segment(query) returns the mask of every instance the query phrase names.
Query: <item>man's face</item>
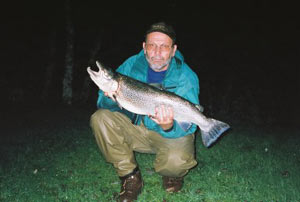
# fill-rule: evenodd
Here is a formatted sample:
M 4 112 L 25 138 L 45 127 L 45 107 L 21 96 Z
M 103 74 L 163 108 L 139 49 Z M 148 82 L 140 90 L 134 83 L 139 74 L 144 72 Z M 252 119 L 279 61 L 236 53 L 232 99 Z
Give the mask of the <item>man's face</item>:
M 167 70 L 168 67 L 172 57 L 175 55 L 175 52 L 177 48 L 176 44 L 172 46 L 172 39 L 167 35 L 163 33 L 159 32 L 153 32 L 148 34 L 146 38 L 146 42 L 143 43 L 143 47 L 145 55 L 150 67 L 155 71 L 158 71 L 156 72 Z

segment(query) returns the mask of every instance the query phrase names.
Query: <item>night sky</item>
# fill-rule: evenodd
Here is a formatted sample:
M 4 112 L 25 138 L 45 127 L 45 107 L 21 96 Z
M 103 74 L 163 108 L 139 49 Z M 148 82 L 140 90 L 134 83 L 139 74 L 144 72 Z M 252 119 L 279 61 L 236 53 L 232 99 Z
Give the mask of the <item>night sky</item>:
M 75 94 L 80 91 L 84 79 L 87 75 L 86 67 L 93 64 L 96 59 L 113 68 L 116 68 L 127 58 L 141 50 L 145 30 L 154 22 L 165 21 L 173 25 L 177 34 L 178 47 L 184 56 L 187 63 L 198 75 L 200 80 L 200 102 L 212 113 L 226 108 L 225 112 L 237 117 L 245 111 L 251 119 L 251 110 L 261 114 L 269 114 L 284 119 L 296 121 L 299 104 L 300 83 L 299 78 L 299 40 L 300 32 L 297 6 L 285 1 L 278 3 L 270 1 L 202 1 L 195 3 L 189 3 L 185 1 L 167 0 L 169 1 L 148 1 L 137 3 L 110 1 L 105 2 L 101 1 L 71 1 L 71 17 L 74 28 L 74 64 L 73 87 Z M 1 107 L 30 104 L 37 105 L 42 104 L 39 98 L 42 93 L 46 77 L 44 68 L 51 63 L 55 64 L 54 76 L 49 90 L 48 107 L 53 103 L 60 103 L 66 44 L 66 13 L 64 1 L 50 1 L 42 2 L 25 1 L 21 3 L 13 1 L 2 6 L 1 29 L 1 64 L 0 87 L 2 96 Z M 91 85 L 91 93 L 86 105 L 94 106 L 96 101 L 96 85 Z M 102 44 L 94 57 L 91 61 L 91 54 L 97 43 Z M 51 47 L 55 48 L 54 58 L 49 55 Z

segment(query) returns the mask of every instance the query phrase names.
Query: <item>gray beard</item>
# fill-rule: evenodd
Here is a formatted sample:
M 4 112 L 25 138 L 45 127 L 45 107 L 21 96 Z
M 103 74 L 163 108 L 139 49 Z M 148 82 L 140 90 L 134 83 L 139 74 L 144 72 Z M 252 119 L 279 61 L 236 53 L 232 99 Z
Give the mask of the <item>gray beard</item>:
M 151 64 L 150 61 L 150 60 L 147 56 L 146 54 L 146 59 L 148 62 L 150 68 L 155 71 L 159 71 L 163 69 L 163 68 L 169 64 L 172 58 L 171 56 L 165 63 L 164 63 L 160 65 L 155 64 Z

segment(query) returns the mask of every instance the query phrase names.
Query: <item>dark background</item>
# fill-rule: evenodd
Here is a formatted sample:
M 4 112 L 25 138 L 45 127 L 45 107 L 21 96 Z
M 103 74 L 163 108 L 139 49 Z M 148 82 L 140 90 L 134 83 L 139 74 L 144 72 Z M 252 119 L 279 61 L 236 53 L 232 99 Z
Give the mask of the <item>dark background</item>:
M 82 91 L 87 90 L 82 88 L 84 80 L 87 76 L 86 67 L 90 65 L 95 66 L 95 60 L 99 60 L 115 69 L 127 58 L 141 50 L 145 31 L 153 22 L 164 21 L 173 25 L 177 34 L 177 44 L 187 63 L 198 75 L 200 80 L 200 102 L 205 108 L 207 115 L 220 117 L 230 120 L 239 120 L 261 124 L 298 123 L 299 99 L 300 86 L 299 75 L 299 37 L 300 31 L 298 17 L 299 12 L 296 5 L 287 1 L 276 2 L 268 1 L 198 1 L 193 2 L 174 0 L 165 1 L 149 1 L 134 3 L 130 1 L 70 1 L 72 23 L 74 28 L 74 39 L 73 106 L 95 108 L 97 89 L 95 85 L 91 84 L 85 99 L 80 96 Z M 64 73 L 66 48 L 66 15 L 65 1 L 12 1 L 1 6 L 1 72 L 0 77 L 1 101 L 1 109 L 34 107 L 41 108 L 51 108 L 62 104 L 62 81 Z M 47 79 L 46 68 L 50 64 L 54 65 L 54 75 L 50 80 L 51 86 L 46 94 L 46 100 L 41 98 L 43 87 Z M 96 44 L 100 44 L 99 49 L 92 57 Z M 54 47 L 54 57 L 50 54 Z

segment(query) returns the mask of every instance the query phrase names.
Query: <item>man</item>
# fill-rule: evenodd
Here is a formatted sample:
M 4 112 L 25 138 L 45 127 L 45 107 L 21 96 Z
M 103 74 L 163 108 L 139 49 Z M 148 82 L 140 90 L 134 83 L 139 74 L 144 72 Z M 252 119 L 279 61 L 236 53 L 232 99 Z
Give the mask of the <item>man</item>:
M 173 118 L 173 109 L 166 106 L 158 106 L 155 110 L 155 116 L 151 117 L 147 116 L 136 115 L 124 110 L 120 109 L 116 103 L 107 97 L 107 93 L 100 90 L 97 105 L 99 109 L 91 116 L 91 125 L 98 145 L 100 149 L 107 161 L 113 164 L 121 180 L 121 189 L 119 201 L 131 201 L 136 200 L 142 189 L 143 185 L 142 177 L 134 156 L 134 151 L 145 153 L 156 153 L 156 158 L 154 164 L 155 171 L 161 175 L 164 189 L 168 192 L 177 192 L 182 189 L 184 176 L 197 164 L 194 155 L 194 133 L 197 126 L 191 123 L 189 124 L 179 125 Z M 128 76 L 149 84 L 172 92 L 186 99 L 195 104 L 199 104 L 198 96 L 199 94 L 199 83 L 198 78 L 195 74 L 184 61 L 183 57 L 177 49 L 175 32 L 172 27 L 162 22 L 152 25 L 146 33 L 145 40 L 142 51 L 126 60 L 117 70 L 121 74 Z

